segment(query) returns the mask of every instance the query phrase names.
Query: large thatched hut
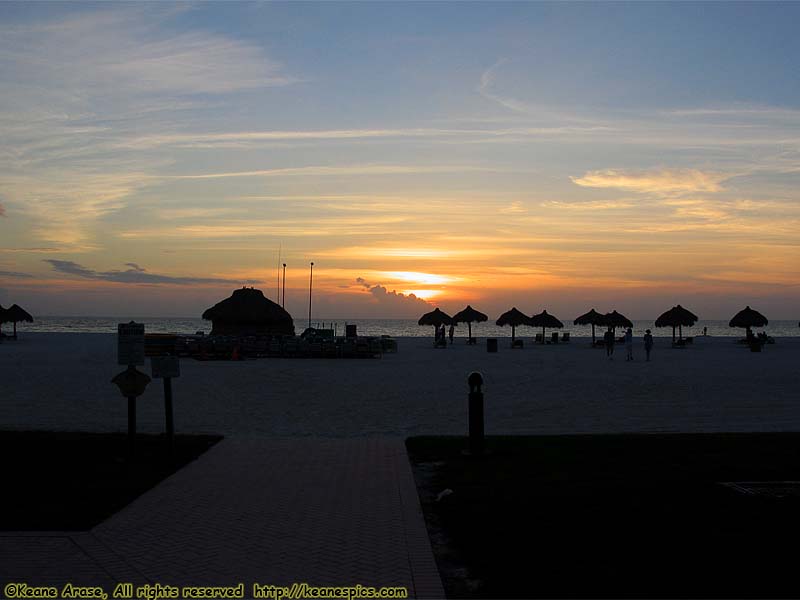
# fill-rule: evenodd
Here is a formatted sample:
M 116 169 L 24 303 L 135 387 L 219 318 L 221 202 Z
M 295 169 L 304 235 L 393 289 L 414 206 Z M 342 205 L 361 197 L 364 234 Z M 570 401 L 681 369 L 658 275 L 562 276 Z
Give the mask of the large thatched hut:
M 292 337 L 295 333 L 293 320 L 290 314 L 276 303 L 266 298 L 261 290 L 243 287 L 234 291 L 230 297 L 218 303 L 204 312 L 201 318 L 212 321 L 212 335 L 287 335 Z

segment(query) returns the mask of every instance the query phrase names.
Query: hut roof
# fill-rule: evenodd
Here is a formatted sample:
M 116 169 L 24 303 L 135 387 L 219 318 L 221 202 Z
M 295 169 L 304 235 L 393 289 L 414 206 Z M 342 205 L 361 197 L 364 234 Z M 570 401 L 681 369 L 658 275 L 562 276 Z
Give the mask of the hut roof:
M 694 325 L 697 321 L 698 317 L 688 310 L 679 305 L 678 305 L 662 314 L 655 322 L 655 327 L 667 327 L 690 326 Z
M 484 322 L 488 320 L 488 316 L 474 309 L 469 304 L 465 309 L 455 314 L 452 318 L 454 323 L 464 322 L 468 323 L 477 322 Z
M 33 317 L 26 311 L 16 304 L 14 304 L 7 309 L 3 309 L 0 306 L 0 322 L 33 322 Z
M 729 323 L 730 327 L 750 328 L 751 327 L 762 327 L 768 324 L 767 318 L 759 312 L 752 309 L 748 305 L 746 308 L 740 311 L 733 317 Z
M 266 298 L 261 290 L 243 287 L 234 291 L 230 297 L 214 305 L 202 314 L 202 318 L 206 320 L 221 320 L 233 323 L 264 324 L 279 322 L 292 322 L 291 315 L 279 305 Z
M 522 325 L 531 325 L 531 319 L 526 315 L 514 307 L 500 316 L 496 322 L 496 325 L 501 326 L 509 325 L 514 327 Z
M 590 311 L 578 317 L 574 321 L 574 325 L 599 325 L 603 324 L 604 315 L 597 313 L 593 307 Z
M 543 312 L 531 317 L 531 325 L 538 327 L 553 328 L 563 328 L 563 323 L 554 316 L 548 313 L 545 309 Z
M 452 323 L 452 318 L 437 307 L 435 310 L 425 314 L 418 320 L 418 325 L 435 326 L 437 327 L 443 324 L 448 325 Z
M 608 313 L 604 316 L 602 324 L 607 326 L 618 327 L 632 327 L 633 324 L 628 318 L 614 310 L 610 313 Z

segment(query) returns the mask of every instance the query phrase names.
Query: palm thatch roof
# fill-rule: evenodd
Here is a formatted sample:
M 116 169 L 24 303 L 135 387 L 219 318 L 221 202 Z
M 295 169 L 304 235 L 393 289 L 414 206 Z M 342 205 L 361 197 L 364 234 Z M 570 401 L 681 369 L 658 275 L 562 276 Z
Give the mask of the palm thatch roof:
M 603 320 L 602 324 L 613 328 L 620 327 L 628 328 L 633 326 L 633 323 L 627 318 L 615 310 L 610 313 L 605 314 Z
M 762 327 L 768 324 L 767 318 L 759 312 L 752 309 L 748 305 L 746 308 L 740 311 L 733 317 L 729 323 L 729 327 L 736 327 L 749 329 L 752 327 Z
M 698 317 L 688 310 L 679 305 L 678 305 L 662 314 L 655 322 L 655 327 L 667 327 L 692 326 L 697 322 Z
M 0 313 L 0 319 L 4 322 L 10 322 L 14 323 L 19 322 L 33 322 L 33 317 L 26 311 L 16 304 L 13 304 L 12 306 Z
M 593 307 L 590 311 L 578 317 L 574 321 L 574 325 L 591 325 L 592 329 L 592 345 L 595 346 L 595 326 L 604 324 L 605 315 L 597 312 Z
M 688 310 L 678 305 L 662 314 L 655 322 L 655 327 L 672 327 L 673 331 L 673 342 L 675 338 L 675 332 L 676 326 L 679 330 L 679 336 L 682 340 L 682 326 L 692 326 L 697 322 L 698 317 Z
M 208 309 L 202 315 L 203 319 L 213 321 L 212 335 L 294 335 L 294 326 L 292 316 L 276 303 L 266 298 L 261 290 L 244 287 L 233 292 L 231 296 Z
M 542 327 L 542 338 L 541 343 L 545 344 L 545 332 L 546 328 L 563 328 L 563 323 L 552 315 L 548 314 L 546 310 L 542 311 L 544 312 L 531 316 L 531 326 Z
M 604 315 L 597 313 L 593 307 L 590 311 L 578 317 L 574 321 L 574 325 L 599 325 L 603 324 Z
M 449 325 L 453 321 L 451 317 L 437 307 L 435 310 L 421 316 L 418 322 L 418 325 L 439 327 L 442 325 Z
M 480 322 L 484 322 L 488 320 L 488 316 L 474 309 L 469 304 L 465 309 L 455 314 L 452 318 L 454 323 L 467 322 L 465 323 Z
M 470 304 L 464 309 L 452 317 L 454 323 L 466 322 L 468 325 L 468 336 L 472 341 L 471 326 L 472 322 L 484 322 L 488 320 L 488 316 L 472 308 Z
M 511 325 L 512 331 L 512 343 L 515 339 L 515 330 L 517 326 L 524 325 L 531 325 L 531 319 L 526 315 L 514 307 L 500 316 L 496 322 L 496 325 L 501 326 Z
M 532 316 L 531 319 L 531 325 L 544 328 L 563 328 L 563 323 L 554 316 L 548 313 L 545 309 L 543 312 Z
M 526 315 L 514 307 L 500 316 L 496 322 L 496 325 L 501 326 L 505 326 L 509 325 L 513 327 L 524 325 L 531 325 L 531 319 Z
M 697 323 L 697 315 L 678 304 L 678 306 L 674 306 L 666 312 L 656 319 L 656 327 L 690 327 L 696 323 Z

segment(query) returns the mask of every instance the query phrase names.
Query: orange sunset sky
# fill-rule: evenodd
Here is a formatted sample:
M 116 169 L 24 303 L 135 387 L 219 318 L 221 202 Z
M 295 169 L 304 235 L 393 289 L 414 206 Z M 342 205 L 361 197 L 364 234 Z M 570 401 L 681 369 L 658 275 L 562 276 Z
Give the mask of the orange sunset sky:
M 287 308 L 297 319 L 307 312 L 309 264 L 313 260 L 315 318 L 415 317 L 435 306 L 457 311 L 468 303 L 494 317 L 514 304 L 530 314 L 545 309 L 566 321 L 594 306 L 600 311 L 617 308 L 632 318 L 652 318 L 680 301 L 704 319 L 727 318 L 748 303 L 774 319 L 796 319 L 800 310 L 800 80 L 798 69 L 797 4 L 278 4 L 2 4 L 0 12 L 0 304 L 20 303 L 35 315 L 196 316 L 240 285 L 254 285 L 276 300 L 280 262 L 287 262 Z

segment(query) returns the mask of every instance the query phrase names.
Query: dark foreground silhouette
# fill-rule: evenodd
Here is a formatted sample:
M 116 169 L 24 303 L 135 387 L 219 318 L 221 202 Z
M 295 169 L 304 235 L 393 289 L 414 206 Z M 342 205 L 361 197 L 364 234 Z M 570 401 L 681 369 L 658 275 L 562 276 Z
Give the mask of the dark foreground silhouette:
M 87 530 L 114 514 L 143 493 L 196 458 L 220 440 L 220 436 L 175 435 L 172 457 L 168 457 L 164 435 L 138 435 L 136 461 L 132 463 L 127 459 L 128 445 L 126 434 L 101 434 L 97 433 L 0 431 L 0 453 L 3 457 L 4 493 L 0 494 L 0 530 Z
M 486 438 L 491 454 L 478 460 L 461 455 L 467 439 L 434 437 L 410 438 L 407 443 L 431 540 L 448 597 L 467 598 L 575 597 L 791 597 L 800 596 L 800 581 L 796 576 L 796 553 L 786 544 L 800 537 L 800 484 L 741 485 L 739 489 L 719 482 L 775 482 L 800 481 L 800 433 L 770 434 L 604 435 Z

